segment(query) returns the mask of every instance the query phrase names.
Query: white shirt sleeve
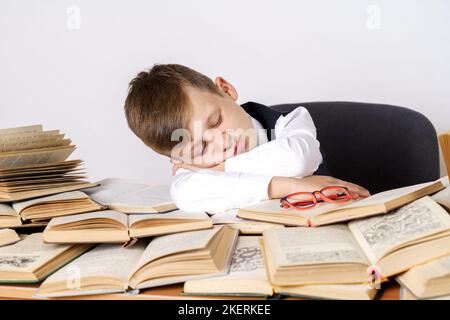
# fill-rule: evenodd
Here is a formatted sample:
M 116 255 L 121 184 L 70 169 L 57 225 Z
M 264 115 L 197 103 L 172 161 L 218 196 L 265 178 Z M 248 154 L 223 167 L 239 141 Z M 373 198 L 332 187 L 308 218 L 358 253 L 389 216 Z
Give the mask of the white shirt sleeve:
M 302 177 L 311 175 L 316 171 L 323 160 L 320 150 L 320 144 L 316 137 L 316 128 L 310 115 L 306 108 L 302 107 L 298 107 L 285 116 L 280 116 L 276 122 L 275 127 L 275 139 L 254 148 L 249 151 L 230 158 L 225 161 L 225 172 L 244 172 L 259 175 L 285 176 L 292 177 Z
M 229 173 L 207 169 L 196 171 L 192 171 L 181 168 L 178 169 L 172 182 L 170 191 L 172 199 L 178 208 L 187 212 L 206 211 L 209 213 L 216 213 L 231 209 L 239 208 L 260 202 L 260 201 L 268 199 L 268 187 L 272 177 L 264 175 L 257 175 L 246 173 Z

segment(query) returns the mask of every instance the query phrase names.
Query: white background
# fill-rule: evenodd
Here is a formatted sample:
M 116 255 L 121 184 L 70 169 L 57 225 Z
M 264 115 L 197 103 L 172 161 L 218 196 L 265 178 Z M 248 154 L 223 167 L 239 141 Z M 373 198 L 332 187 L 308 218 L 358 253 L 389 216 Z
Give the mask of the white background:
M 432 121 L 438 132 L 450 129 L 450 1 L 264 1 L 260 0 L 244 1 L 231 0 L 223 1 L 117 1 L 105 0 L 75 1 L 50 0 L 34 1 L 0 0 L 0 127 L 6 127 L 42 123 L 45 129 L 61 129 L 79 147 L 71 157 L 84 159 L 92 182 L 107 176 L 137 178 L 169 183 L 171 179 L 169 160 L 151 151 L 132 134 L 125 121 L 123 106 L 128 83 L 136 73 L 157 63 L 178 63 L 187 65 L 211 77 L 222 75 L 236 86 L 240 95 L 239 104 L 250 100 L 268 104 L 308 101 L 340 100 L 385 103 L 408 107 L 424 114 Z M 79 30 L 70 8 L 73 4 L 80 9 Z

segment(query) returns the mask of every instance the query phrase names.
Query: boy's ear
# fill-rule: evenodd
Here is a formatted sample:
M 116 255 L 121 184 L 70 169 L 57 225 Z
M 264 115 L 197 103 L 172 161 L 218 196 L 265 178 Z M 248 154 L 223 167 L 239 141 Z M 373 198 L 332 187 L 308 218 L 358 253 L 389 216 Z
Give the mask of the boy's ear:
M 215 78 L 215 84 L 221 92 L 225 93 L 226 94 L 231 97 L 234 101 L 236 101 L 238 97 L 238 94 L 234 86 L 222 77 L 219 76 Z

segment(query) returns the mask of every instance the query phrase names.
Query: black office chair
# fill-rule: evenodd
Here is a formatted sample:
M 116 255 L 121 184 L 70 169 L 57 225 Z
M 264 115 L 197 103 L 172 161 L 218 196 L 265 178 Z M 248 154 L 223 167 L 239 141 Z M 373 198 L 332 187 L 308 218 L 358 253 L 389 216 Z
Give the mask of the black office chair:
M 288 112 L 299 106 L 305 107 L 310 113 L 316 126 L 318 139 L 321 144 L 321 149 L 324 162 L 314 174 L 327 175 L 358 184 L 368 189 L 372 194 L 386 190 L 435 180 L 439 178 L 439 153 L 437 136 L 434 126 L 425 116 L 418 112 L 402 107 L 380 104 L 352 102 L 309 102 L 307 103 L 283 104 L 270 106 L 278 111 Z

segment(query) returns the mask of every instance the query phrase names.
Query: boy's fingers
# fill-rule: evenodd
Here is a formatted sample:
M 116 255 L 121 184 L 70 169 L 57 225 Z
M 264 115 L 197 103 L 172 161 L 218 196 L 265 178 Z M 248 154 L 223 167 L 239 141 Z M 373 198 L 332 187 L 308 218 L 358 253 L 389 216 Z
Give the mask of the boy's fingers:
M 347 188 L 348 188 L 350 192 L 356 193 L 363 196 L 370 196 L 370 194 L 368 190 L 356 184 L 344 181 L 342 181 Z
M 359 198 L 360 195 L 357 193 L 350 192 L 350 194 L 352 198 L 352 199 L 356 199 Z

